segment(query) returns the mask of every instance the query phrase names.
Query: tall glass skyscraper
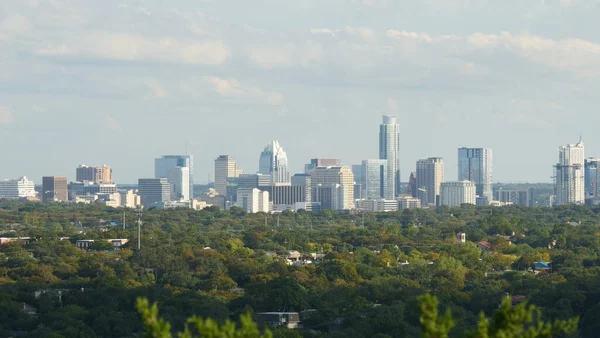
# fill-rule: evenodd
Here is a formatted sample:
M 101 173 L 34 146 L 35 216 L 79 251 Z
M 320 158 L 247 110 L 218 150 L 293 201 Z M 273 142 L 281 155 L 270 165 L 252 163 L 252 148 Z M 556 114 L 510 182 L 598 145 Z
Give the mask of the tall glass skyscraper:
M 600 177 L 600 158 L 589 158 L 585 160 L 585 194 L 586 198 L 593 198 L 595 199 L 600 198 L 600 187 L 599 183 Z
M 585 201 L 585 194 L 584 149 L 584 145 L 581 141 L 578 143 L 559 147 L 559 161 L 555 166 L 555 179 L 556 205 L 573 204 L 583 204 Z
M 387 170 L 388 160 L 362 160 L 362 168 L 361 172 L 363 176 L 363 198 L 368 199 L 374 199 L 385 198 L 384 194 L 387 183 Z
M 390 115 L 383 115 L 383 122 L 380 126 L 379 141 L 379 158 L 382 159 L 387 160 L 387 179 L 386 186 L 384 189 L 384 199 L 395 199 L 400 192 L 400 176 L 399 153 L 399 126 L 397 123 L 396 116 Z
M 290 176 L 288 168 L 288 160 L 287 155 L 277 140 L 273 140 L 266 145 L 260 156 L 259 163 L 259 173 L 266 175 L 272 175 L 272 183 L 290 183 Z
M 174 191 L 173 193 L 176 198 L 181 198 L 190 200 L 193 199 L 193 155 L 165 155 L 160 158 L 155 159 L 155 178 L 165 178 L 169 179 L 173 189 L 179 187 L 188 190 L 187 194 L 181 191 Z M 179 179 L 185 179 L 189 182 L 174 182 L 175 177 L 179 177 Z M 187 170 L 183 172 L 176 167 L 182 167 L 189 168 L 189 174 Z
M 493 201 L 492 180 L 492 149 L 486 148 L 468 148 L 464 147 L 458 149 L 458 181 L 470 181 L 476 183 L 476 194 L 480 196 L 485 197 L 490 201 Z

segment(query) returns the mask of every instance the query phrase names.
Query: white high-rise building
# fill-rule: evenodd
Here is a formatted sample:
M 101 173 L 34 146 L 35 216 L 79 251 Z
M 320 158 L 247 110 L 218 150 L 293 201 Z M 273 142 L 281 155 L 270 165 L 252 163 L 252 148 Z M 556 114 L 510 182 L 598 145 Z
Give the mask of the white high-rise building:
M 585 158 L 584 149 L 584 145 L 581 141 L 578 143 L 559 147 L 559 161 L 555 167 L 555 179 L 556 201 L 556 205 L 573 204 L 583 204 L 585 201 L 585 185 L 584 162 Z
M 262 191 L 256 188 L 252 189 L 239 189 L 237 193 L 237 200 L 236 205 L 244 210 L 249 213 L 264 212 L 270 212 L 269 193 L 266 191 Z
M 19 179 L 3 180 L 0 181 L 0 198 L 12 199 L 27 198 L 31 198 L 36 196 L 36 194 L 34 186 L 34 182 L 27 179 L 28 178 L 24 176 Z
M 167 178 L 171 186 L 171 199 L 174 201 L 190 201 L 190 179 L 189 177 L 190 173 L 188 167 L 183 167 L 178 166 L 169 168 L 169 173 Z
M 362 176 L 360 184 L 362 184 L 362 199 L 380 199 L 385 197 L 388 175 L 387 171 L 388 161 L 386 160 L 363 160 L 361 171 Z
M 444 206 L 454 207 L 458 207 L 462 204 L 476 204 L 476 184 L 471 181 L 461 181 L 457 182 L 445 182 L 441 183 L 440 190 L 440 204 Z
M 176 182 L 169 181 L 172 185 L 176 185 L 181 186 L 187 185 L 188 193 L 183 195 L 187 195 L 188 199 L 186 200 L 191 200 L 193 197 L 193 155 L 165 155 L 160 158 L 155 159 L 155 178 L 165 178 L 174 177 L 172 173 L 172 169 L 176 167 L 184 167 L 189 168 L 189 174 L 188 183 L 184 184 L 181 182 L 176 183 Z
M 467 180 L 476 183 L 476 192 L 478 196 L 486 197 L 489 201 L 493 201 L 492 178 L 492 149 L 486 148 L 468 148 L 464 147 L 458 149 L 458 180 L 461 181 Z
M 273 140 L 266 145 L 260 156 L 259 163 L 259 173 L 266 175 L 272 175 L 272 183 L 290 183 L 290 176 L 288 166 L 288 160 L 287 155 L 277 140 Z
M 383 115 L 383 122 L 380 126 L 379 141 L 379 158 L 387 160 L 387 179 L 386 186 L 384 190 L 384 199 L 395 199 L 400 192 L 400 175 L 399 152 L 399 126 L 397 123 L 396 116 L 390 115 Z
M 332 166 L 328 167 L 318 167 L 312 170 L 310 174 L 311 175 L 312 199 L 313 202 L 321 202 L 323 209 L 346 210 L 354 209 L 355 205 L 354 200 L 354 176 L 350 168 L 346 166 Z
M 435 206 L 439 204 L 440 186 L 444 179 L 444 163 L 442 158 L 433 157 L 431 158 L 418 160 L 416 164 L 416 182 L 417 196 L 419 196 L 421 201 L 421 205 L 430 205 Z
M 243 172 L 239 167 L 233 157 L 229 155 L 220 155 L 215 161 L 215 190 L 221 195 L 227 195 L 227 178 L 236 178 L 240 176 Z

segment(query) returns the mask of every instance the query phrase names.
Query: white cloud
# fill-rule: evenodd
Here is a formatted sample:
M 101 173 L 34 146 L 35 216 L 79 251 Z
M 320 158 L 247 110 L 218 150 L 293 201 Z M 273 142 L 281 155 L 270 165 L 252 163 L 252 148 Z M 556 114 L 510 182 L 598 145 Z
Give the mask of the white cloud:
M 156 38 L 150 38 L 135 34 L 121 33 L 95 32 L 86 34 L 75 42 L 52 45 L 36 50 L 36 54 L 41 55 L 64 56 L 77 56 L 126 61 L 156 61 L 191 64 L 212 65 L 219 65 L 228 61 L 232 55 L 227 44 L 220 40 L 207 40 L 201 41 L 178 39 L 168 37 Z
M 144 79 L 144 85 L 145 85 L 150 89 L 152 93 L 154 98 L 159 99 L 166 97 L 166 91 L 158 80 L 154 78 L 148 78 Z
M 262 68 L 269 69 L 277 67 L 286 66 L 292 65 L 292 56 L 290 47 L 252 47 L 247 50 L 248 58 L 255 64 Z
M 15 121 L 14 116 L 11 110 L 9 110 L 9 108 L 2 106 L 0 106 L 0 125 L 9 124 L 13 123 Z
M 32 111 L 40 113 L 43 112 L 45 112 L 45 108 L 38 105 L 33 105 L 31 108 Z
M 12 39 L 26 32 L 31 28 L 31 24 L 29 20 L 25 17 L 21 15 L 11 15 L 0 19 L 0 41 Z
M 119 121 L 113 117 L 109 116 L 105 116 L 105 124 L 108 129 L 115 131 L 119 131 L 121 130 L 121 126 Z
M 225 79 L 215 76 L 202 77 L 203 79 L 212 85 L 217 93 L 224 97 L 238 98 L 245 99 L 257 100 L 262 103 L 272 105 L 280 105 L 283 103 L 284 99 L 283 95 L 278 92 L 274 92 L 264 91 L 258 87 L 242 85 L 240 81 L 234 78 L 230 79 Z

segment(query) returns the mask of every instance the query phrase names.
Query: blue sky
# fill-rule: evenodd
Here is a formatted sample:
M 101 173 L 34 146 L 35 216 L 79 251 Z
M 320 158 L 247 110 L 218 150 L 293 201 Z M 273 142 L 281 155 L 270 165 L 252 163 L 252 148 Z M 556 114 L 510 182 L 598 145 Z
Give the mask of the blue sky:
M 278 139 L 287 152 L 293 171 L 300 171 L 311 157 L 340 157 L 347 165 L 378 156 L 378 128 L 382 114 L 398 114 L 401 133 L 401 168 L 404 181 L 418 159 L 439 155 L 445 159 L 447 181 L 456 179 L 456 149 L 462 146 L 489 147 L 494 149 L 494 182 L 549 182 L 559 145 L 578 141 L 581 134 L 586 145 L 586 156 L 600 156 L 598 94 L 600 83 L 600 1 L 534 0 L 481 1 L 477 0 L 255 0 L 108 1 L 5 0 L 0 3 L 0 141 L 4 145 L 0 179 L 26 175 L 39 184 L 42 175 L 66 175 L 72 178 L 77 164 L 112 164 L 117 183 L 130 183 L 153 174 L 153 159 L 163 154 L 184 153 L 186 148 L 195 158 L 197 182 L 203 182 L 213 175 L 213 160 L 220 154 L 232 154 L 247 173 L 257 171 L 260 151 L 270 139 Z

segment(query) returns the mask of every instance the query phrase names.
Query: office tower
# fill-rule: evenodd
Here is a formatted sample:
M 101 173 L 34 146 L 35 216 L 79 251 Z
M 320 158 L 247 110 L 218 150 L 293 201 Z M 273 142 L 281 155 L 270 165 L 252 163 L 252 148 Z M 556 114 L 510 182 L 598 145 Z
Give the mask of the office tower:
M 362 163 L 360 164 L 351 166 L 351 169 L 354 175 L 355 182 L 354 183 L 354 199 L 365 199 L 364 195 L 365 177 L 363 173 L 363 168 Z
M 274 205 L 285 205 L 292 206 L 298 202 L 305 202 L 309 201 L 306 197 L 306 187 L 299 185 L 292 185 L 288 186 L 273 186 L 269 195 Z
M 559 161 L 555 166 L 555 179 L 556 205 L 573 204 L 583 204 L 585 201 L 584 154 L 584 145 L 581 141 L 578 143 L 559 147 Z
M 171 201 L 189 201 L 192 199 L 190 195 L 190 175 L 189 168 L 187 167 L 176 166 L 169 169 L 169 173 L 167 179 L 171 186 Z
M 310 171 L 317 167 L 337 166 L 341 166 L 341 159 L 332 159 L 318 158 L 314 158 L 316 159 L 311 159 L 311 163 L 305 165 L 305 173 L 310 173 Z
M 156 206 L 162 203 L 171 201 L 171 185 L 167 178 L 151 178 L 147 179 L 138 179 L 138 195 L 140 196 L 142 205 L 145 207 L 149 207 Z
M 42 187 L 41 196 L 43 201 L 56 201 L 63 202 L 68 201 L 68 192 L 67 177 L 63 176 L 47 176 L 42 178 Z
M 458 180 L 461 181 L 467 180 L 476 183 L 477 195 L 487 197 L 489 201 L 493 201 L 492 182 L 492 149 L 486 148 L 468 148 L 464 147 L 458 149 Z
M 380 126 L 379 143 L 379 158 L 384 159 L 388 161 L 387 168 L 387 178 L 386 187 L 384 190 L 384 197 L 387 199 L 395 199 L 400 192 L 400 175 L 399 152 L 399 126 L 396 120 L 396 116 L 388 115 L 383 115 L 383 122 Z
M 312 201 L 312 195 L 311 178 L 310 174 L 296 174 L 291 177 L 291 185 L 294 186 L 301 186 L 304 188 L 306 201 L 308 202 Z
M 379 198 L 380 199 L 367 199 L 357 200 L 356 205 L 357 209 L 363 212 L 387 212 L 394 211 L 398 210 L 398 200 L 387 200 Z
M 530 190 L 507 190 L 501 189 L 496 192 L 496 200 L 500 202 L 512 204 L 513 205 L 530 206 Z
M 354 180 L 354 175 L 348 166 L 331 166 L 329 167 L 316 167 L 311 173 L 312 201 L 317 202 L 322 202 L 323 209 L 327 209 L 327 203 L 332 208 L 336 208 L 342 210 L 349 210 L 354 208 L 353 188 Z M 324 190 L 329 189 L 328 192 Z M 324 201 L 326 199 L 329 201 Z
M 586 199 L 600 199 L 600 187 L 598 184 L 600 180 L 600 158 L 587 158 L 584 163 L 585 189 L 585 195 Z
M 290 175 L 288 169 L 288 160 L 287 155 L 277 140 L 273 140 L 266 145 L 260 156 L 259 163 L 259 173 L 266 175 L 272 175 L 272 183 L 289 183 L 290 179 Z
M 388 160 L 363 160 L 361 172 L 363 176 L 363 188 L 362 199 L 380 199 L 385 197 L 384 194 L 387 183 L 387 170 Z
M 33 181 L 28 180 L 27 177 L 24 176 L 19 179 L 3 180 L 0 181 L 0 198 L 13 199 L 28 198 L 32 198 L 36 197 L 36 193 Z
M 408 180 L 407 194 L 410 196 L 415 197 L 417 197 L 417 176 L 416 172 L 411 172 L 411 173 Z
M 244 210 L 249 213 L 264 212 L 270 212 L 269 203 L 269 193 L 266 191 L 261 191 L 255 188 L 253 189 L 239 189 L 237 193 L 237 200 L 236 205 Z
M 231 155 L 220 155 L 215 161 L 215 189 L 219 194 L 227 196 L 227 179 L 232 178 L 237 178 L 243 172 L 238 166 L 236 162 Z
M 458 182 L 443 182 L 440 187 L 440 204 L 444 206 L 454 207 L 458 207 L 462 204 L 476 204 L 476 184 L 471 181 L 460 181 Z
M 94 166 L 88 166 L 83 164 L 76 168 L 76 181 L 81 182 L 87 181 L 99 184 L 100 183 L 113 183 L 112 172 L 112 167 L 104 165 L 100 167 Z
M 260 190 L 268 190 L 272 185 L 272 179 L 271 175 L 257 174 L 240 174 L 237 181 L 237 186 L 238 190 L 243 189 L 250 189 L 257 188 Z
M 416 189 L 421 201 L 421 205 L 426 205 L 435 206 L 439 205 L 440 186 L 444 179 L 444 163 L 442 158 L 433 157 L 431 158 L 418 160 L 416 163 Z
M 187 184 L 189 189 L 189 194 L 188 192 L 189 199 L 193 199 L 193 184 L 194 180 L 193 173 L 193 155 L 165 155 L 160 158 L 155 159 L 155 178 L 169 178 L 171 169 L 175 167 L 185 167 L 189 168 L 189 183 Z M 168 183 L 175 184 L 175 182 L 170 182 Z M 185 185 L 180 182 L 179 185 Z
M 141 199 L 139 195 L 133 190 L 129 190 L 125 191 L 119 192 L 120 196 L 120 205 L 121 207 L 130 208 L 134 208 L 141 204 Z

